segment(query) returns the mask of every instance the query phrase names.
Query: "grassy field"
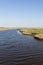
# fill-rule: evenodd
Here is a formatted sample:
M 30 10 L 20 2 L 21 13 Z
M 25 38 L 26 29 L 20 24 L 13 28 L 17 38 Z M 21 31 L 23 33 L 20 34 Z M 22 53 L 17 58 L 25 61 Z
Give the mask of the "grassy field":
M 32 33 L 43 34 L 43 29 L 39 28 L 35 29 L 37 28 L 21 28 L 20 30 L 21 32 L 25 32 Z
M 10 30 L 14 30 L 16 28 L 8 28 L 0 27 L 0 32 L 3 31 Z
M 23 28 L 19 29 L 22 34 L 26 35 L 30 35 L 37 39 L 43 39 L 43 28 Z

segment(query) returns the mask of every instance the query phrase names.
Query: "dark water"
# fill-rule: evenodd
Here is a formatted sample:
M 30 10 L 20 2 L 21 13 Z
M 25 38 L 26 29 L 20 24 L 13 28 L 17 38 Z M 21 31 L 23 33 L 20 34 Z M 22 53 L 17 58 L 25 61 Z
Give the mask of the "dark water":
M 26 36 L 19 33 L 18 30 L 14 30 L 10 31 L 0 32 L 0 65 L 43 65 L 43 41 L 41 41 L 37 40 L 32 37 Z

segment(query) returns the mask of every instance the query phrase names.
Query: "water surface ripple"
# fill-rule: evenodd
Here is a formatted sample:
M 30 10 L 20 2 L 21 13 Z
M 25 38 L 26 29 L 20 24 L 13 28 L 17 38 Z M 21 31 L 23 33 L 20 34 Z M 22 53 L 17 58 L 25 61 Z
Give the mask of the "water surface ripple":
M 8 31 L 0 32 L 0 65 L 43 65 L 43 41 L 41 41 L 37 40 L 32 37 L 23 35 L 17 30 L 12 30 Z

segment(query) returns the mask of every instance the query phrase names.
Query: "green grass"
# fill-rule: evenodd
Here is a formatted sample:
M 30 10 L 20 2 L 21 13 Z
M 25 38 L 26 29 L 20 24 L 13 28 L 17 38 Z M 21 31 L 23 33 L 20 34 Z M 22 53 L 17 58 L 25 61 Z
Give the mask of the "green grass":
M 33 28 L 24 28 L 20 29 L 21 32 L 25 32 L 34 33 L 39 34 L 43 34 L 43 29 L 38 28 L 40 29 L 36 28 L 37 29 Z
M 22 34 L 32 36 L 37 39 L 42 40 L 43 40 L 43 29 L 37 28 L 21 28 L 23 29 L 19 29 Z

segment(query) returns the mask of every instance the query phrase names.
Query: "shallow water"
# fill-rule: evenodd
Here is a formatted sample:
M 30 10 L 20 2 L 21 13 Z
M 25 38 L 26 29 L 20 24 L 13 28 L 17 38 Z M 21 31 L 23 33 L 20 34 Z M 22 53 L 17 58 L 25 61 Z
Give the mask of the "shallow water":
M 8 31 L 0 32 L 0 65 L 43 65 L 43 41 L 41 41 L 37 40 L 32 37 L 23 35 L 17 30 L 12 30 Z

